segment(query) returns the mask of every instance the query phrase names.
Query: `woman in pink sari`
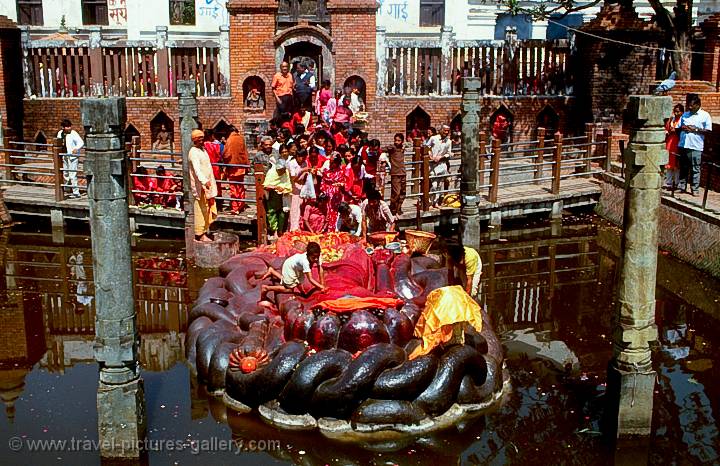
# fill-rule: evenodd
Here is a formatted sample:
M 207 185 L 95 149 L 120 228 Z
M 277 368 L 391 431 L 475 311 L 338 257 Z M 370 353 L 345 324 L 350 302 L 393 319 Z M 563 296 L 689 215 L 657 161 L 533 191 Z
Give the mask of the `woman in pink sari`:
M 337 207 L 344 199 L 346 180 L 346 173 L 342 165 L 341 157 L 338 156 L 333 158 L 330 162 L 329 168 L 322 174 L 321 190 L 321 201 L 324 205 L 323 210 L 327 213 L 326 222 L 328 232 L 334 232 L 336 228 L 338 214 Z
M 315 111 L 318 116 L 322 119 L 323 117 L 323 113 L 329 101 L 333 97 L 332 92 L 330 89 L 331 85 L 331 81 L 326 79 L 322 81 L 322 87 L 316 95 L 315 107 Z

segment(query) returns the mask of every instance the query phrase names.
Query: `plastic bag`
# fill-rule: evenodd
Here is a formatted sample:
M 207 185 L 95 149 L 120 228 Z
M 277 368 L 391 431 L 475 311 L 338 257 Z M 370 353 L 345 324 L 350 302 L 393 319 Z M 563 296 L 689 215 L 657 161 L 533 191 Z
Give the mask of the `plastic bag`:
M 314 181 L 314 177 L 309 174 L 306 177 L 305 182 L 303 186 L 300 191 L 300 197 L 307 199 L 312 199 L 316 198 L 316 195 Z

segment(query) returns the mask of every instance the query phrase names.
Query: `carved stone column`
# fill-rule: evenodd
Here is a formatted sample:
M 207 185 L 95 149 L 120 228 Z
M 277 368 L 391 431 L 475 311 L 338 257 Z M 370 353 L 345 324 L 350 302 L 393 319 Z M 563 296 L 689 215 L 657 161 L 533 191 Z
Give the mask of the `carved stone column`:
M 191 137 L 192 130 L 198 127 L 197 121 L 198 113 L 198 105 L 196 97 L 196 82 L 193 80 L 177 80 L 177 88 L 179 96 L 179 106 L 181 141 L 181 146 L 183 157 L 183 204 L 185 215 L 185 231 L 186 257 L 193 258 L 195 253 L 194 249 L 194 219 L 193 202 L 190 185 L 190 180 L 188 160 L 188 154 L 193 145 Z
M 230 28 L 226 25 L 222 25 L 220 28 L 220 40 L 218 69 L 220 74 L 221 83 L 218 83 L 220 88 L 215 91 L 219 94 L 217 95 L 229 96 L 231 91 L 230 78 Z
M 442 26 L 440 39 L 441 45 L 441 95 L 450 95 L 452 92 L 452 71 L 452 43 L 454 38 L 453 29 L 451 26 Z
M 25 90 L 25 94 L 26 98 L 30 98 L 33 94 L 32 83 L 32 79 L 29 55 L 30 51 L 30 42 L 31 44 L 30 32 L 28 26 L 21 26 L 22 63 L 23 67 L 23 86 Z
M 626 113 L 634 120 L 628 148 L 624 152 L 626 180 L 622 247 L 617 296 L 618 301 L 613 333 L 614 353 L 608 372 L 608 393 L 611 404 L 608 412 L 617 415 L 608 420 L 615 423 L 617 437 L 644 435 L 649 435 L 651 431 L 653 396 L 656 375 L 653 370 L 649 342 L 657 340 L 657 329 L 654 321 L 657 254 L 658 216 L 661 195 L 662 167 L 668 160 L 668 153 L 665 147 L 664 118 L 671 117 L 673 100 L 669 97 L 630 96 Z
M 85 171 L 87 176 L 96 306 L 95 337 L 94 353 L 100 367 L 100 376 L 97 401 L 99 437 L 101 456 L 111 458 L 139 458 L 138 441 L 144 439 L 146 434 L 143 382 L 140 376 L 138 358 L 138 339 L 135 308 L 126 181 L 128 168 L 123 141 L 123 131 L 126 120 L 125 98 L 88 98 L 81 101 L 81 118 L 86 134 L 86 152 Z
M 461 172 L 461 182 L 460 187 L 461 201 L 460 230 L 463 244 L 475 246 L 479 245 L 480 229 L 480 221 L 478 207 L 478 167 L 480 120 L 479 113 L 481 109 L 479 100 L 480 94 L 481 82 L 479 78 L 463 78 L 463 90 L 461 106 L 462 118 Z
M 387 81 L 386 83 L 387 69 L 387 55 L 386 32 L 386 27 L 376 26 L 376 51 L 377 73 L 377 82 L 376 93 L 377 97 L 381 97 L 385 95 Z

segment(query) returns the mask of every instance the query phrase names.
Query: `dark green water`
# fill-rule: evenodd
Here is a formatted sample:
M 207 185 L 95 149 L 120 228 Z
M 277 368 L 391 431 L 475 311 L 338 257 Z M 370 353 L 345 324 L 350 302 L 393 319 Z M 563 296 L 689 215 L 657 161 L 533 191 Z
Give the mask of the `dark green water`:
M 412 440 L 395 451 L 373 451 L 330 441 L 319 435 L 277 431 L 255 417 L 228 413 L 221 401 L 208 396 L 192 381 L 184 362 L 184 336 L 188 306 L 204 277 L 182 260 L 182 244 L 171 238 L 140 237 L 134 250 L 137 290 L 138 323 L 142 338 L 140 350 L 147 405 L 149 452 L 143 464 L 383 464 L 612 464 L 616 458 L 632 459 L 631 464 L 719 464 L 718 420 L 720 408 L 720 283 L 661 252 L 659 257 L 656 318 L 661 338 L 653 348 L 657 376 L 652 437 L 646 447 L 617 449 L 605 443 L 599 433 L 604 406 L 606 367 L 611 354 L 610 331 L 619 238 L 617 229 L 591 216 L 567 219 L 560 229 L 543 224 L 524 225 L 482 238 L 480 249 L 484 264 L 482 297 L 504 342 L 512 387 L 496 411 L 435 435 Z M 24 225 L 2 236 L 2 318 L 0 322 L 0 396 L 5 406 L 5 416 L 0 416 L 0 463 L 5 464 L 100 464 L 100 457 L 90 444 L 97 439 L 96 391 L 98 371 L 92 353 L 94 309 L 90 245 L 86 234 L 68 235 L 64 246 L 53 245 L 50 235 Z M 66 441 L 47 447 L 55 451 L 28 451 L 35 440 Z M 22 448 L 18 453 L 10 449 L 18 437 Z M 220 451 L 230 439 L 236 451 Z

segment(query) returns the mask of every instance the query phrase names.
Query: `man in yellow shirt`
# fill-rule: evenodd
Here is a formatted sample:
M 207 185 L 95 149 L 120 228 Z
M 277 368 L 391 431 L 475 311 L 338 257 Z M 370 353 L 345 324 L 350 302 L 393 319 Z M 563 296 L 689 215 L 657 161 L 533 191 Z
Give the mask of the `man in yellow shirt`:
M 457 244 L 447 245 L 446 257 L 448 264 L 448 269 L 451 274 L 451 284 L 463 284 L 466 292 L 473 297 L 477 296 L 482 270 L 482 262 L 478 253 L 475 249 Z

